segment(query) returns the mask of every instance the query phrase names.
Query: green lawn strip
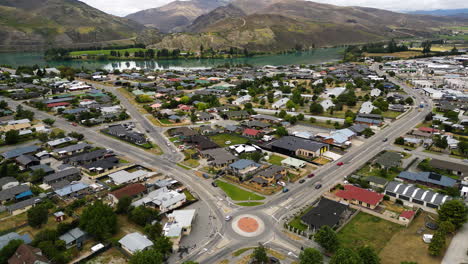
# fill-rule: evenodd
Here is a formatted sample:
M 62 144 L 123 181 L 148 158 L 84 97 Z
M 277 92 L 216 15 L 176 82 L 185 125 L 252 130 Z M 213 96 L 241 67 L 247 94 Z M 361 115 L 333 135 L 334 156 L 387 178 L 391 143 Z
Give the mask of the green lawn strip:
M 380 252 L 395 234 L 400 231 L 403 227 L 399 225 L 382 219 L 365 213 L 360 212 L 342 229 L 338 233 L 338 237 L 340 242 L 343 247 L 357 248 L 363 246 L 371 246 L 378 252 Z
M 295 216 L 288 224 L 288 225 L 292 226 L 292 227 L 302 231 L 306 231 L 308 227 L 307 225 L 301 222 L 301 218 L 307 213 L 315 207 L 311 206 L 310 206 L 299 215 Z
M 263 200 L 266 198 L 265 197 L 255 194 L 255 193 L 244 190 L 236 186 L 229 183 L 223 181 L 217 180 L 216 183 L 232 200 L 237 201 L 259 200 Z
M 180 163 L 177 163 L 176 165 L 186 170 L 190 170 L 192 169 Z
M 236 257 L 239 256 L 248 251 L 254 249 L 253 247 L 248 247 L 250 248 L 243 248 L 236 251 L 232 253 L 232 256 Z
M 383 112 L 382 115 L 385 118 L 389 118 L 394 119 L 398 117 L 400 115 L 404 113 L 393 111 L 385 111 L 387 112 Z
M 271 164 L 281 166 L 281 160 L 282 162 L 285 158 L 282 157 L 277 155 L 271 155 L 268 161 Z
M 95 50 L 75 51 L 69 52 L 70 56 L 93 55 L 110 55 L 110 52 L 113 51 L 117 51 L 121 53 L 122 57 L 124 56 L 125 52 L 130 52 L 128 53 L 132 54 L 139 51 L 146 51 L 146 49 L 142 48 L 130 48 L 126 49 L 113 49 L 99 50 Z
M 261 202 L 239 202 L 241 203 L 236 203 L 236 205 L 249 207 L 253 206 L 257 206 L 265 204 Z
M 210 135 L 210 139 L 214 141 L 217 144 L 222 147 L 226 147 L 231 145 L 242 144 L 249 142 L 249 140 L 243 137 L 233 134 L 220 134 L 211 136 Z M 230 143 L 232 144 L 224 144 L 228 141 L 232 142 Z
M 189 192 L 191 191 L 188 191 L 187 189 L 182 192 L 185 194 L 187 200 L 189 201 L 193 201 L 198 200 Z

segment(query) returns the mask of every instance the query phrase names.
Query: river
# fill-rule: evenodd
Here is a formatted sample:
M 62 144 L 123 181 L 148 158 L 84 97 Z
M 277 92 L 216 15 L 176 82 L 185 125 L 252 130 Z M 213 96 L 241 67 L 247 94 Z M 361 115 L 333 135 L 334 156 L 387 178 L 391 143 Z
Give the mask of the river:
M 272 65 L 309 64 L 317 64 L 335 61 L 342 59 L 343 48 L 327 48 L 325 49 L 317 49 L 312 51 L 273 55 L 230 59 L 189 59 L 167 60 L 131 60 L 113 61 L 107 60 L 59 61 L 46 61 L 43 57 L 42 53 L 30 53 L 26 52 L 20 53 L 0 53 L 0 65 L 9 65 L 13 67 L 17 67 L 23 65 L 38 65 L 42 67 L 57 67 L 62 65 L 69 66 L 76 68 L 84 68 L 93 70 L 98 69 L 114 70 L 117 69 L 121 70 L 128 69 L 148 69 L 152 70 L 163 69 L 194 68 L 210 68 L 227 63 L 234 64 L 248 64 L 256 66 Z

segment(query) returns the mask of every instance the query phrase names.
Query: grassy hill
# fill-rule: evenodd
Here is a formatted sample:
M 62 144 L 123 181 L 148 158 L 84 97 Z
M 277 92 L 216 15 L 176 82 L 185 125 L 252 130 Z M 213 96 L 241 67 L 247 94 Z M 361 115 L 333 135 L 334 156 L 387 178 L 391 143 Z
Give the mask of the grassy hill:
M 16 48 L 21 49 L 34 49 L 43 48 L 49 45 L 60 46 L 85 46 L 94 43 L 104 42 L 127 39 L 136 37 L 137 33 L 144 29 L 144 26 L 130 20 L 110 15 L 100 11 L 76 0 L 0 0 L 0 50 Z

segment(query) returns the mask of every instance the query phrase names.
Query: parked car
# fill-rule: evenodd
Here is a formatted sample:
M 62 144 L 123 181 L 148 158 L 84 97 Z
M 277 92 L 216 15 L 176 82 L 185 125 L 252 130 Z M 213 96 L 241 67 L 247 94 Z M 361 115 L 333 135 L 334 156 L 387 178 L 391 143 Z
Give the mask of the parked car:
M 283 188 L 282 192 L 285 193 L 289 191 L 289 189 L 287 188 Z
M 77 126 L 78 124 L 74 122 L 72 122 L 71 125 L 73 126 Z
M 386 138 L 382 141 L 385 142 L 389 141 L 388 140 L 388 138 Z
M 218 187 L 217 183 L 215 182 L 213 182 L 211 183 L 213 187 Z
M 270 263 L 275 264 L 279 264 L 280 263 L 279 259 L 278 259 L 274 257 L 269 257 Z
M 209 177 L 209 175 L 204 173 L 202 176 L 206 179 L 210 178 Z
M 338 161 L 337 166 L 341 166 L 345 164 L 343 162 L 339 162 Z
M 298 182 L 301 184 L 305 182 L 305 179 L 302 179 Z
M 412 150 L 408 148 L 404 148 L 404 150 L 408 151 L 412 151 Z
M 311 178 L 315 176 L 315 175 L 316 174 L 312 173 L 308 175 L 308 178 Z
M 321 184 L 317 184 L 315 187 L 315 189 L 319 189 L 323 186 Z

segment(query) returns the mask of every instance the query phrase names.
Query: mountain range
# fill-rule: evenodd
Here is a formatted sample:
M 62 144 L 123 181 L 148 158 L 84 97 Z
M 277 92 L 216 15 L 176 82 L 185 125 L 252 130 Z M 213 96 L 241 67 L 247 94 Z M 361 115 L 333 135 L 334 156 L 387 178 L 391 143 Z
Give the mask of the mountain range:
M 412 14 L 428 15 L 437 16 L 444 16 L 461 17 L 468 18 L 468 8 L 464 8 L 466 9 L 447 9 L 429 10 L 425 10 L 411 11 L 405 13 Z
M 438 16 L 398 13 L 379 9 L 359 7 L 345 7 L 300 0 L 197 0 L 175 1 L 161 7 L 145 10 L 129 15 L 124 18 L 110 15 L 76 0 L 0 0 L 0 50 L 25 49 L 34 50 L 52 47 L 85 47 L 99 45 L 106 45 L 142 43 L 151 47 L 197 51 L 201 45 L 217 49 L 228 49 L 232 47 L 257 51 L 278 51 L 296 48 L 308 48 L 380 41 L 400 37 L 430 37 L 438 33 L 442 27 L 468 25 L 468 18 L 452 16 Z

